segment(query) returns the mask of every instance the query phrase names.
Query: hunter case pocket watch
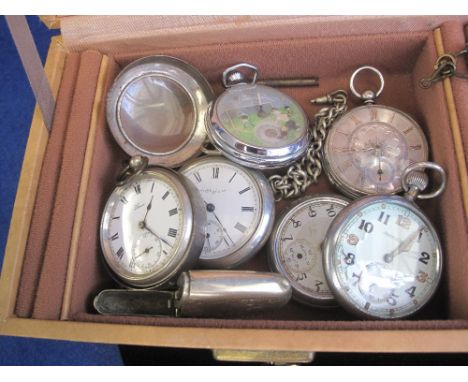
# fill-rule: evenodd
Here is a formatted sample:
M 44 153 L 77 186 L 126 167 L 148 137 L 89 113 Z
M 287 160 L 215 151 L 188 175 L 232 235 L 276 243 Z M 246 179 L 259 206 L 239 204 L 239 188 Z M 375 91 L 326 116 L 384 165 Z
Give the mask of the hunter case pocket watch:
M 248 167 L 259 169 L 272 169 L 284 167 L 291 163 L 304 154 L 308 146 L 309 139 L 308 122 L 307 116 L 298 103 L 285 94 L 271 87 L 256 84 L 257 68 L 249 64 L 242 63 L 228 68 L 223 74 L 223 84 L 226 89 L 216 100 L 211 110 L 211 124 L 208 124 L 208 135 L 213 145 L 224 155 L 233 161 Z M 250 72 L 251 80 L 247 78 L 246 72 Z
M 232 268 L 250 259 L 263 245 L 267 240 L 273 226 L 275 211 L 273 193 L 266 178 L 261 172 L 249 169 L 228 160 L 219 155 L 209 155 L 194 160 L 183 167 L 180 171 L 197 189 L 201 196 L 207 215 L 206 235 L 205 242 L 199 261 L 200 266 L 211 268 Z
M 421 309 L 433 295 L 440 280 L 442 269 L 442 249 L 436 231 L 427 217 L 412 201 L 416 198 L 425 199 L 436 196 L 442 192 L 445 186 L 445 171 L 439 166 L 430 162 L 423 162 L 408 167 L 402 174 L 403 188 L 407 191 L 404 197 L 393 195 L 370 196 L 359 199 L 343 209 L 331 224 L 324 243 L 324 268 L 328 283 L 338 302 L 349 311 L 363 318 L 394 319 L 406 317 Z M 438 190 L 429 194 L 420 194 L 428 185 L 428 177 L 422 170 L 430 168 L 440 173 L 442 181 Z
M 312 196 L 307 196 L 300 199 L 287 208 L 277 220 L 269 242 L 269 263 L 271 269 L 283 275 L 291 284 L 293 291 L 293 298 L 297 301 L 316 307 L 332 307 L 337 305 L 325 278 L 322 260 L 322 245 L 328 228 L 335 217 L 344 207 L 348 205 L 349 201 L 341 196 L 329 194 L 319 194 Z
M 187 160 L 199 154 L 206 140 L 206 123 L 209 103 L 213 101 L 214 95 L 208 82 L 197 69 L 182 60 L 167 56 L 150 56 L 135 61 L 123 69 L 114 82 L 107 97 L 107 120 L 111 131 L 118 144 L 130 156 L 139 155 L 148 157 L 150 165 L 159 165 L 167 167 L 177 167 Z
M 190 269 L 196 264 L 205 239 L 204 231 L 206 220 L 205 208 L 197 190 L 181 176 L 172 170 L 158 167 L 146 167 L 147 161 L 141 157 L 132 157 L 117 186 L 109 197 L 102 216 L 100 237 L 105 263 L 115 279 L 125 286 L 137 288 L 152 288 L 165 285 L 175 280 L 180 273 Z
M 384 87 L 384 78 L 380 71 L 370 66 L 363 66 L 355 71 L 350 80 L 350 87 L 353 94 L 364 101 L 365 105 L 353 109 L 340 117 L 329 130 L 323 151 L 323 166 L 330 180 L 334 184 L 345 194 L 353 198 L 366 195 L 381 194 L 394 194 L 401 191 L 401 174 L 408 165 L 428 160 L 428 145 L 421 128 L 413 118 L 400 110 L 387 106 L 374 104 L 376 99 L 381 93 Z M 362 94 L 357 91 L 354 84 L 357 75 L 364 70 L 372 71 L 378 75 L 381 85 L 377 92 L 366 90 Z

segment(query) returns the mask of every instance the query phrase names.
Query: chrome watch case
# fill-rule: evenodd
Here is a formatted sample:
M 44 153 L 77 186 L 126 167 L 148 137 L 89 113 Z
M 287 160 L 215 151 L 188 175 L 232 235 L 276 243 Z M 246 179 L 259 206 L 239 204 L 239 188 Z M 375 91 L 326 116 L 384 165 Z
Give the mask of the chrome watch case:
M 273 193 L 266 177 L 259 171 L 246 168 L 219 155 L 207 155 L 193 160 L 181 168 L 180 172 L 188 177 L 191 172 L 203 166 L 210 165 L 216 165 L 228 167 L 244 174 L 255 187 L 259 197 L 258 209 L 255 213 L 257 214 L 255 227 L 248 229 L 244 235 L 249 235 L 248 239 L 243 242 L 236 250 L 226 255 L 214 256 L 205 256 L 202 252 L 198 264 L 205 268 L 219 268 L 226 269 L 233 268 L 247 261 L 255 255 L 264 245 L 267 241 L 273 227 L 275 214 L 275 206 Z M 210 218 L 210 203 L 206 203 L 204 196 L 205 191 L 217 192 L 221 190 L 213 190 L 203 189 L 203 180 L 196 181 L 190 177 L 188 181 L 192 183 L 199 191 L 207 211 L 208 221 Z M 234 216 L 222 216 L 220 220 L 226 219 L 232 223 Z M 229 198 L 222 202 L 226 204 L 233 203 Z M 236 190 L 234 192 L 239 194 L 246 190 Z M 239 212 L 246 207 L 239 205 Z M 226 229 L 223 225 L 222 230 L 226 233 Z
M 243 63 L 228 68 L 223 74 L 223 84 L 226 89 L 216 100 L 211 111 L 211 122 L 208 126 L 207 132 L 211 142 L 221 153 L 231 160 L 247 167 L 258 169 L 273 169 L 282 168 L 292 163 L 304 154 L 309 144 L 309 133 L 307 116 L 298 103 L 285 94 L 271 87 L 256 84 L 257 68 L 252 65 Z M 252 79 L 247 79 L 246 71 L 250 73 Z
M 104 262 L 113 279 L 125 288 L 146 288 L 151 289 L 163 286 L 174 286 L 180 273 L 193 269 L 196 265 L 204 242 L 205 234 L 206 214 L 204 206 L 198 191 L 185 179 L 173 170 L 159 167 L 150 167 L 128 178 L 125 182 L 114 189 L 105 206 L 100 225 L 100 239 Z M 184 215 L 183 226 L 183 231 L 170 261 L 161 267 L 142 275 L 133 274 L 119 265 L 111 248 L 111 233 L 109 229 L 112 218 L 112 212 L 116 204 L 121 200 L 121 194 L 134 183 L 145 179 L 157 179 L 170 185 L 178 195 Z M 124 223 L 138 225 L 138 221 Z
M 140 155 L 148 157 L 150 165 L 158 165 L 168 167 L 178 167 L 187 160 L 199 154 L 206 140 L 206 124 L 209 105 L 214 100 L 214 94 L 209 83 L 197 69 L 182 60 L 167 56 L 150 56 L 135 61 L 124 68 L 116 78 L 107 96 L 107 120 L 113 136 L 121 148 L 130 156 Z

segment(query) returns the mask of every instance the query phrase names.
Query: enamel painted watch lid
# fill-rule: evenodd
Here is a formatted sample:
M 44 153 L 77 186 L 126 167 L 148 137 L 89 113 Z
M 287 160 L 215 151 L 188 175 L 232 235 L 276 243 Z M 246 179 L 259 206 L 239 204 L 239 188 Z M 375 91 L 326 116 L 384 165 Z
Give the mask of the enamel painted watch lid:
M 110 129 L 117 142 L 129 156 L 140 155 L 148 157 L 150 165 L 158 165 L 170 167 L 177 167 L 200 152 L 206 138 L 206 123 L 209 103 L 215 98 L 208 82 L 197 69 L 182 60 L 166 56 L 150 56 L 135 61 L 123 69 L 116 79 L 108 94 L 107 103 L 107 118 Z
M 254 66 L 244 63 L 228 68 L 223 74 L 223 84 L 226 90 L 216 101 L 213 107 L 211 124 L 208 128 L 208 134 L 214 146 L 230 159 L 247 167 L 259 169 L 272 169 L 285 167 L 304 154 L 308 146 L 309 137 L 307 116 L 298 103 L 285 94 L 271 87 L 256 84 L 257 70 Z M 250 72 L 252 78 L 249 83 L 243 72 Z

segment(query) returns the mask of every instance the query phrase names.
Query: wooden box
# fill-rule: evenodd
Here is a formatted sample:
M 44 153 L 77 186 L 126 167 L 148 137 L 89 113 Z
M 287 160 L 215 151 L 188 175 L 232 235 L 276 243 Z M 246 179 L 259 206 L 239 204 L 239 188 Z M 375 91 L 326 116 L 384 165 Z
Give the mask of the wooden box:
M 460 17 L 189 17 L 67 17 L 61 20 L 62 35 L 52 39 L 45 69 L 56 98 L 56 108 L 51 135 L 45 128 L 39 112 L 35 111 L 18 188 L 0 283 L 0 334 L 107 343 L 219 349 L 313 351 L 336 352 L 468 352 L 468 181 L 466 168 L 468 144 L 468 80 L 459 78 L 444 79 L 425 91 L 418 86 L 419 80 L 431 74 L 437 57 L 443 53 L 460 51 L 467 42 L 466 18 Z M 320 76 L 320 88 L 283 89 L 300 102 L 310 117 L 318 110 L 307 101 L 337 88 L 348 88 L 348 79 L 354 69 L 366 64 L 378 67 L 385 75 L 386 87 L 379 101 L 410 113 L 422 126 L 430 142 L 431 159 L 442 165 L 448 173 L 447 189 L 441 198 L 421 204 L 439 231 L 444 251 L 444 274 L 440 288 L 431 303 L 413 319 L 394 321 L 359 321 L 340 310 L 320 311 L 303 307 L 293 302 L 279 312 L 262 314 L 244 319 L 151 318 L 103 317 L 93 312 L 91 301 L 97 292 L 113 284 L 101 265 L 98 235 L 100 215 L 125 156 L 110 135 L 105 119 L 105 94 L 119 70 L 134 59 L 151 54 L 167 54 L 184 59 L 200 69 L 218 94 L 221 90 L 220 75 L 227 66 L 243 61 L 255 64 L 264 77 Z M 263 252 L 242 268 L 249 269 L 267 269 Z M 318 186 L 311 186 L 309 193 L 333 189 L 323 176 Z M 466 72 L 466 63 L 460 58 L 458 70 Z

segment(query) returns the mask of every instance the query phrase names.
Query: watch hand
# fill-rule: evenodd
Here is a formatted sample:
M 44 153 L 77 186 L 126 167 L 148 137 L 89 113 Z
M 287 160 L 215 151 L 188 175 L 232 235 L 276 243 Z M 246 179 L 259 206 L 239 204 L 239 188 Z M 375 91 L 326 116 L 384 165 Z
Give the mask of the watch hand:
M 417 229 L 410 234 L 409 234 L 407 238 L 400 243 L 394 250 L 389 253 L 384 255 L 384 260 L 387 264 L 388 263 L 392 262 L 394 258 L 403 252 L 408 252 L 409 248 L 410 248 L 412 243 L 416 238 L 419 234 L 422 229 L 422 228 L 418 227 Z
M 207 243 L 209 252 L 213 251 L 212 250 L 212 247 L 210 241 L 208 234 L 209 235 L 208 233 L 206 239 Z
M 152 203 L 154 195 L 151 198 L 151 199 L 148 205 L 147 206 L 147 210 L 143 220 L 146 224 L 146 219 L 149 211 L 152 207 Z
M 364 148 L 360 149 L 352 148 L 338 148 L 334 150 L 337 152 L 341 153 L 356 152 L 356 153 L 363 152 L 367 152 L 372 151 L 375 149 L 371 147 L 369 148 Z
M 378 154 L 378 160 L 379 168 L 377 172 L 377 173 L 379 177 L 379 181 L 382 181 L 382 177 L 383 171 L 381 166 L 381 162 L 382 152 L 380 145 L 377 145 L 376 150 Z
M 379 170 L 378 168 L 379 181 L 382 181 L 382 175 L 383 173 L 381 165 L 381 155 L 379 155 Z
M 152 230 L 147 226 L 145 222 L 141 222 L 140 225 L 143 229 L 145 229 L 152 234 L 158 239 L 165 244 L 171 248 L 172 248 L 172 245 L 170 244 L 164 239 L 158 235 Z
M 230 236 L 227 231 L 224 227 L 220 220 L 217 216 L 214 211 L 215 208 L 213 204 L 208 204 L 205 200 L 204 202 L 207 208 L 207 211 L 212 213 L 215 218 L 220 225 L 223 231 L 231 242 L 232 242 L 233 246 L 235 244 L 231 237 Z M 229 244 L 228 245 L 229 247 Z
M 143 252 L 136 256 L 135 257 L 134 259 L 136 259 L 144 255 L 145 254 L 149 253 L 150 250 L 154 248 L 152 247 L 148 247 L 150 248 L 146 248 Z

